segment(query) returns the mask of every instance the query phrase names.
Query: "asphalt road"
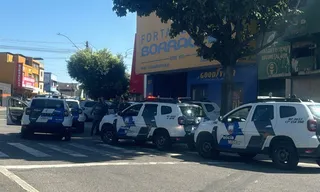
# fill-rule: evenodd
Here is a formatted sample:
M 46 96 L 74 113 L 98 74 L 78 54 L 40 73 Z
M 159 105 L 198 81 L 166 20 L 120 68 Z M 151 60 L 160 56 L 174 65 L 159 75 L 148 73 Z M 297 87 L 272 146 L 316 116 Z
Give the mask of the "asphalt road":
M 319 191 L 320 185 L 320 169 L 317 165 L 307 162 L 301 163 L 299 169 L 295 171 L 281 171 L 274 168 L 272 163 L 260 155 L 256 160 L 245 162 L 235 155 L 222 155 L 220 159 L 215 161 L 210 161 L 200 158 L 197 153 L 188 150 L 182 145 L 175 146 L 170 152 L 158 152 L 151 143 L 139 147 L 132 142 L 122 142 L 116 146 L 103 145 L 97 136 L 93 138 L 89 136 L 90 122 L 86 126 L 86 133 L 74 136 L 71 142 L 58 141 L 48 135 L 38 135 L 29 140 L 23 140 L 19 138 L 19 126 L 6 126 L 4 111 L 0 111 L 0 192 L 18 192 L 22 191 L 37 192 L 67 192 L 71 191 L 84 192 L 110 192 L 135 191 L 139 192 L 196 191 L 202 192 L 253 191 Z

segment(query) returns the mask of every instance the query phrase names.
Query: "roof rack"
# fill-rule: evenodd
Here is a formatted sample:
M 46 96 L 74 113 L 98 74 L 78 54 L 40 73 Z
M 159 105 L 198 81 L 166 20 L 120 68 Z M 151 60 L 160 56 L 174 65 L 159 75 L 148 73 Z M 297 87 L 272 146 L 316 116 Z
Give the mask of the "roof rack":
M 190 97 L 179 97 L 176 99 L 182 102 L 194 102 L 196 101 L 201 102 L 211 102 L 211 101 L 205 98 L 198 100 L 194 100 Z
M 272 97 L 272 95 L 268 96 L 258 96 L 257 100 L 254 102 L 301 102 L 299 103 L 304 102 L 312 102 L 313 104 L 313 100 L 307 99 L 299 98 L 295 95 L 294 95 L 287 97 Z

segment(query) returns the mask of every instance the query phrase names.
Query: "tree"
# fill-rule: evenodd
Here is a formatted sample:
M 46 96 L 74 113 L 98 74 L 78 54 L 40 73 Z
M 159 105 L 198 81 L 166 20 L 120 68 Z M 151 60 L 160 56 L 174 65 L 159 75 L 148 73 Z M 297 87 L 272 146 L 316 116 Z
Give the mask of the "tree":
M 90 97 L 94 98 L 103 97 L 107 99 L 113 98 L 118 95 L 121 95 L 127 91 L 129 83 L 128 77 L 125 71 L 126 69 L 122 55 L 114 55 L 109 51 L 105 49 L 95 52 L 85 49 L 87 50 L 81 50 L 71 56 L 67 63 L 68 72 L 71 77 L 79 82 L 86 91 Z
M 239 59 L 249 56 L 255 55 L 265 48 L 273 44 L 278 38 L 284 34 L 286 26 L 290 25 L 290 20 L 292 16 L 299 13 L 292 4 L 294 0 L 255 0 L 167 0 L 113 0 L 114 5 L 113 9 L 118 16 L 124 16 L 129 12 L 137 12 L 138 16 L 148 16 L 154 12 L 165 23 L 170 22 L 171 26 L 170 35 L 172 38 L 184 31 L 188 33 L 194 41 L 194 44 L 198 47 L 197 51 L 198 55 L 210 61 L 215 60 L 219 61 L 222 66 L 225 73 L 222 92 L 222 114 L 232 109 L 233 71 L 233 69 Z M 251 46 L 252 42 L 257 42 L 258 38 L 264 39 L 264 34 L 269 31 L 277 31 L 275 38 L 267 43 L 261 43 Z

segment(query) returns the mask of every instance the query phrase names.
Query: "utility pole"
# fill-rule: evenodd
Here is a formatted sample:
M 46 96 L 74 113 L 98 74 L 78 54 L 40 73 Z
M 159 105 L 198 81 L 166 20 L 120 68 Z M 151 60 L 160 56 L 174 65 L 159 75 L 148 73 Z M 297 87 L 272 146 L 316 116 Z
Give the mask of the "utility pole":
M 86 49 L 89 49 L 89 42 L 87 40 L 85 44 Z

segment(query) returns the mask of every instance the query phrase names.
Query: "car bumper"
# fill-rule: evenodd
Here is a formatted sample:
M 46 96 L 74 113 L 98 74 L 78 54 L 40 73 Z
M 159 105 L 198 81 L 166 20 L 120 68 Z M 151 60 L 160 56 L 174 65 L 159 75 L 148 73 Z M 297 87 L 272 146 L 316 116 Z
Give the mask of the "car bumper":
M 27 125 L 22 125 L 22 129 L 27 129 L 29 131 L 41 133 L 53 133 L 58 134 L 67 132 L 71 131 L 71 127 L 66 127 L 61 123 L 50 124 L 42 123 L 35 123 Z

